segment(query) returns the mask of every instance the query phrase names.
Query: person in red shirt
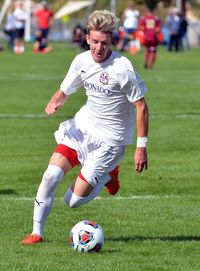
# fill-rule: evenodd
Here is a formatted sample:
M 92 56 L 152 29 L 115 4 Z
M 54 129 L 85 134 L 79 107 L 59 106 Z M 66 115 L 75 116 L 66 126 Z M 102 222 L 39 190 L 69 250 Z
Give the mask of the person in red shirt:
M 156 17 L 151 9 L 148 9 L 146 12 L 145 16 L 141 17 L 140 21 L 139 22 L 139 27 L 144 33 L 144 44 L 146 47 L 144 58 L 144 66 L 149 69 L 153 68 L 154 63 L 156 59 L 157 48 L 158 42 L 159 44 L 158 37 L 158 33 L 160 33 L 161 29 L 161 23 L 158 17 Z
M 52 22 L 53 14 L 53 13 L 48 7 L 48 6 L 47 2 L 43 1 L 42 3 L 41 1 L 41 9 L 37 10 L 35 14 L 36 19 L 38 23 L 38 27 L 39 29 L 42 33 L 42 37 L 46 39 L 47 39 L 49 32 L 50 27 Z

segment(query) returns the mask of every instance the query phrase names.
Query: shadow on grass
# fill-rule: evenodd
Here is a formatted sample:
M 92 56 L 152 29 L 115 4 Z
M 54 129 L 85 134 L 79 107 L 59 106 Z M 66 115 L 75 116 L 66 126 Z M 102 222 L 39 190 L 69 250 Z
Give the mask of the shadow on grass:
M 11 189 L 0 189 L 0 195 L 18 195 L 18 194 L 15 190 Z
M 142 236 L 124 237 L 121 236 L 117 237 L 113 237 L 105 239 L 108 241 L 121 242 L 128 242 L 145 241 L 163 241 L 178 242 L 182 242 L 195 241 L 200 242 L 200 236 L 164 236 L 146 237 Z

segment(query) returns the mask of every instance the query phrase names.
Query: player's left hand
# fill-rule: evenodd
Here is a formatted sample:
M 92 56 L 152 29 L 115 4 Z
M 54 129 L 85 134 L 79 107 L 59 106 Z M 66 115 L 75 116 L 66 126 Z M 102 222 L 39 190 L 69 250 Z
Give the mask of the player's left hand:
M 134 155 L 135 165 L 135 170 L 138 172 L 142 172 L 142 171 L 147 169 L 148 165 L 148 161 L 146 148 L 138 147 L 137 147 L 135 151 L 135 157 Z
M 56 111 L 57 113 L 57 110 L 61 107 L 61 103 L 57 102 L 52 102 L 50 101 L 47 105 L 45 109 L 45 112 L 49 115 L 51 115 L 55 113 Z

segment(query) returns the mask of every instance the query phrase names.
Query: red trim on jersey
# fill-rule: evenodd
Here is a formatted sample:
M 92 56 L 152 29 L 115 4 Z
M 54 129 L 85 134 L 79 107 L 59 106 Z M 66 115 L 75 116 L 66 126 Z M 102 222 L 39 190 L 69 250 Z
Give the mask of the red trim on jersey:
M 76 165 L 80 164 L 80 161 L 79 163 L 77 152 L 73 149 L 63 144 L 59 144 L 55 149 L 54 152 L 59 153 L 65 157 L 69 162 L 71 164 L 72 168 Z

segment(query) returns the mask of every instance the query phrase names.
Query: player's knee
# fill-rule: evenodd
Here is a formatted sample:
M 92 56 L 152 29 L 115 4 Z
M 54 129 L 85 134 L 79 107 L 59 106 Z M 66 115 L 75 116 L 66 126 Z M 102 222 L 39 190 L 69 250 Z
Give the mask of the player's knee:
M 62 178 L 64 174 L 62 169 L 60 167 L 52 165 L 49 165 L 45 172 L 44 173 L 43 177 L 42 182 L 44 186 L 53 186 L 57 185 Z
M 57 173 L 52 171 L 47 168 L 43 175 L 43 181 L 44 185 L 45 183 L 47 184 L 53 182 L 53 181 L 58 179 Z

